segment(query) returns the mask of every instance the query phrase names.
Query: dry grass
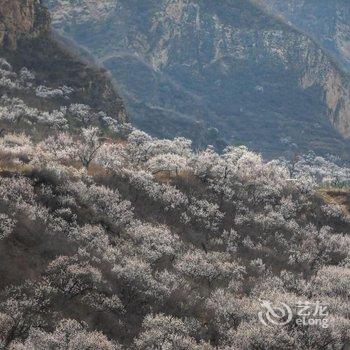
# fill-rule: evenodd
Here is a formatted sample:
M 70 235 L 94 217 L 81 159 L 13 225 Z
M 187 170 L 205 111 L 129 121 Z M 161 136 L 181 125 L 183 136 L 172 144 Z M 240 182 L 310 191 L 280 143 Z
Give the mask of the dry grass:
M 28 173 L 33 167 L 27 164 L 11 160 L 4 159 L 0 158 L 0 174 L 11 173 L 17 173 L 15 174 L 24 173 Z
M 336 204 L 340 206 L 344 211 L 345 214 L 350 215 L 350 188 L 341 188 L 343 189 L 335 188 L 327 188 L 323 189 L 319 189 L 318 194 L 323 201 L 327 204 Z

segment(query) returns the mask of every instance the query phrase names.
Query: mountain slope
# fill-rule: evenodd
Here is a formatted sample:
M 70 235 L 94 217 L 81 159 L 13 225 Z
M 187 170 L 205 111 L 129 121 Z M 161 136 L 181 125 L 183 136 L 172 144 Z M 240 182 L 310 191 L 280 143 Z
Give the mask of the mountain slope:
M 293 1 L 275 0 L 256 0 L 264 9 L 290 23 L 314 38 L 317 42 L 321 44 L 328 52 L 345 70 L 350 71 L 350 2 L 342 0 L 335 0 L 331 1 L 325 0 L 297 0 Z
M 15 37 L 15 44 L 2 49 L 0 55 L 0 348 L 8 350 L 243 350 L 346 349 L 350 343 L 349 293 L 350 279 L 350 222 L 347 191 L 318 191 L 317 181 L 325 186 L 345 186 L 350 183 L 350 171 L 319 157 L 300 157 L 292 162 L 266 161 L 245 147 L 229 147 L 220 155 L 211 148 L 194 153 L 190 141 L 183 138 L 164 140 L 154 138 L 128 124 L 123 125 L 100 110 L 114 94 L 94 94 L 91 86 L 98 84 L 101 73 L 72 58 L 43 31 L 33 35 Z M 278 318 L 282 306 L 287 308 L 288 319 Z M 14 0 L 19 6 L 27 6 L 30 1 Z M 276 316 L 269 317 L 270 308 L 276 309 Z M 311 312 L 302 318 L 299 309 Z M 23 61 L 31 68 L 21 67 Z M 95 107 L 85 105 L 91 100 Z M 266 314 L 266 320 L 257 316 Z
M 348 158 L 350 129 L 349 94 L 349 79 L 311 39 L 271 16 L 266 14 L 256 5 L 249 1 L 234 0 L 219 2 L 211 0 L 199 1 L 182 0 L 142 1 L 111 0 L 99 2 L 88 0 L 73 1 L 51 0 L 47 2 L 53 14 L 55 28 L 87 49 L 102 65 L 110 70 L 116 79 L 133 120 L 137 126 L 157 136 L 183 135 L 192 138 L 196 145 L 214 144 L 220 147 L 230 143 L 245 143 L 269 156 L 314 150 L 323 153 L 331 152 Z
M 0 53 L 2 57 L 9 59 L 15 70 L 25 67 L 36 72 L 35 82 L 36 86 L 44 86 L 48 89 L 54 90 L 65 85 L 72 89 L 68 103 L 87 103 L 97 111 L 104 111 L 116 120 L 125 121 L 126 115 L 123 103 L 104 71 L 92 67 L 76 58 L 65 48 L 51 37 L 50 30 L 50 20 L 48 11 L 37 0 L 15 1 L 0 0 L 0 27 L 3 28 L 0 44 Z M 25 101 L 34 107 L 41 106 L 35 96 L 24 96 Z M 62 98 L 51 98 L 50 108 L 52 108 L 62 104 Z M 19 92 L 14 89 L 10 95 L 16 96 Z M 0 87 L 2 93 L 6 87 L 5 81 L 4 86 Z

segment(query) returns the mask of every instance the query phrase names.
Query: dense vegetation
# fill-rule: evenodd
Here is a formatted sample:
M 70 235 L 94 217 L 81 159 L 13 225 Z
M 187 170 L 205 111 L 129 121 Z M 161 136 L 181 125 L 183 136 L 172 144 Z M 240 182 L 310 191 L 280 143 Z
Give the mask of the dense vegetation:
M 71 103 L 72 88 L 68 86 L 53 88 L 36 84 L 35 73 L 25 68 L 15 71 L 7 61 L 1 59 L 0 86 L 9 93 L 0 100 L 0 246 L 1 256 L 0 279 L 0 347 L 13 350 L 162 349 L 206 349 L 343 349 L 350 340 L 349 300 L 350 274 L 350 220 L 345 208 L 325 202 L 317 191 L 317 182 L 328 184 L 347 181 L 349 171 L 320 158 L 300 158 L 288 164 L 277 161 L 264 162 L 260 156 L 243 147 L 229 147 L 220 155 L 210 148 L 195 153 L 187 139 L 159 140 L 81 104 Z M 284 326 L 262 325 L 257 316 L 261 308 L 261 300 L 283 301 L 292 307 L 299 301 L 321 301 L 329 305 L 329 327 L 299 325 L 293 321 Z M 40 106 L 49 106 L 52 99 L 61 101 L 61 106 L 45 111 Z M 35 109 L 24 102 L 28 96 L 37 101 Z

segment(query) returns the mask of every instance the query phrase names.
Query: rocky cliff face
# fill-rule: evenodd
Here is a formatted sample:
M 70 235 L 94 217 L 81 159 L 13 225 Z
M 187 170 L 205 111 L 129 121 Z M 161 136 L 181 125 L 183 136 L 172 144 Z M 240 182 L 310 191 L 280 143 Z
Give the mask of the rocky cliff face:
M 342 0 L 295 0 L 291 1 L 279 0 L 255 0 L 264 10 L 277 16 L 302 31 L 313 37 L 337 62 L 345 70 L 350 71 L 350 2 Z
M 317 81 L 323 86 L 325 93 L 325 101 L 329 109 L 329 115 L 331 120 L 334 125 L 346 139 L 350 137 L 350 109 L 349 88 L 350 56 L 350 3 L 342 0 L 326 1 L 328 0 L 296 0 L 291 2 L 282 0 L 254 0 L 264 11 L 277 17 L 295 28 L 311 37 L 334 62 L 331 67 L 327 67 L 326 74 L 319 74 L 318 70 L 311 72 L 314 77 L 313 82 Z M 340 74 L 344 70 L 347 74 Z
M 182 135 L 192 138 L 196 145 L 214 144 L 221 147 L 231 143 L 245 143 L 269 156 L 313 150 L 322 153 L 348 154 L 349 142 L 346 138 L 350 136 L 349 79 L 338 67 L 323 48 L 312 38 L 265 11 L 255 1 L 231 0 L 223 2 L 208 0 L 133 1 L 127 0 L 77 1 L 48 0 L 48 4 L 53 14 L 55 28 L 87 49 L 116 77 L 133 120 L 138 126 L 157 136 L 168 137 Z
M 50 21 L 48 11 L 41 5 L 41 1 L 37 0 L 25 0 L 21 1 L 17 0 L 0 0 L 0 46 L 4 46 L 8 48 L 15 49 L 17 45 L 17 41 L 21 38 L 26 37 L 36 37 L 41 34 L 48 33 Z
M 65 44 L 59 44 L 50 36 L 50 18 L 48 10 L 42 5 L 41 0 L 0 0 L 0 52 L 2 56 L 10 59 L 16 67 L 26 67 L 37 73 L 37 82 L 54 89 L 64 85 L 69 86 L 75 91 L 71 98 L 71 102 L 85 103 L 99 110 L 106 112 L 112 117 L 122 121 L 127 119 L 123 103 L 116 91 L 109 78 L 104 71 L 84 63 L 69 52 L 72 49 Z

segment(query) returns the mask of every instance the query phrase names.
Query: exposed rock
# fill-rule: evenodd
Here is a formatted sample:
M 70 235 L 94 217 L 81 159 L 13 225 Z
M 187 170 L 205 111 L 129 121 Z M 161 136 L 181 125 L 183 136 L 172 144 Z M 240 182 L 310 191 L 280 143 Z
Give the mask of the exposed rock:
M 0 0 L 0 46 L 4 46 L 11 49 L 15 49 L 17 46 L 17 42 L 20 38 L 27 37 L 36 37 L 49 31 L 50 20 L 48 11 L 41 5 L 41 1 L 37 0 Z
M 339 0 L 330 1 L 326 0 L 296 0 L 291 2 L 282 0 L 253 0 L 265 11 L 274 15 L 287 22 L 299 30 L 306 33 L 322 46 L 322 47 L 337 65 L 328 65 L 326 74 L 319 74 L 319 68 L 307 71 L 302 79 L 302 87 L 307 88 L 312 86 L 318 81 L 323 87 L 325 91 L 325 101 L 329 109 L 329 116 L 334 125 L 344 137 L 350 138 L 350 87 L 348 74 L 341 74 L 341 69 L 350 72 L 350 3 L 345 1 Z
M 253 0 L 258 4 L 266 11 L 277 16 L 302 31 L 313 37 L 344 69 L 350 71 L 350 2 L 342 0 L 295 0 L 291 1 L 279 0 Z

